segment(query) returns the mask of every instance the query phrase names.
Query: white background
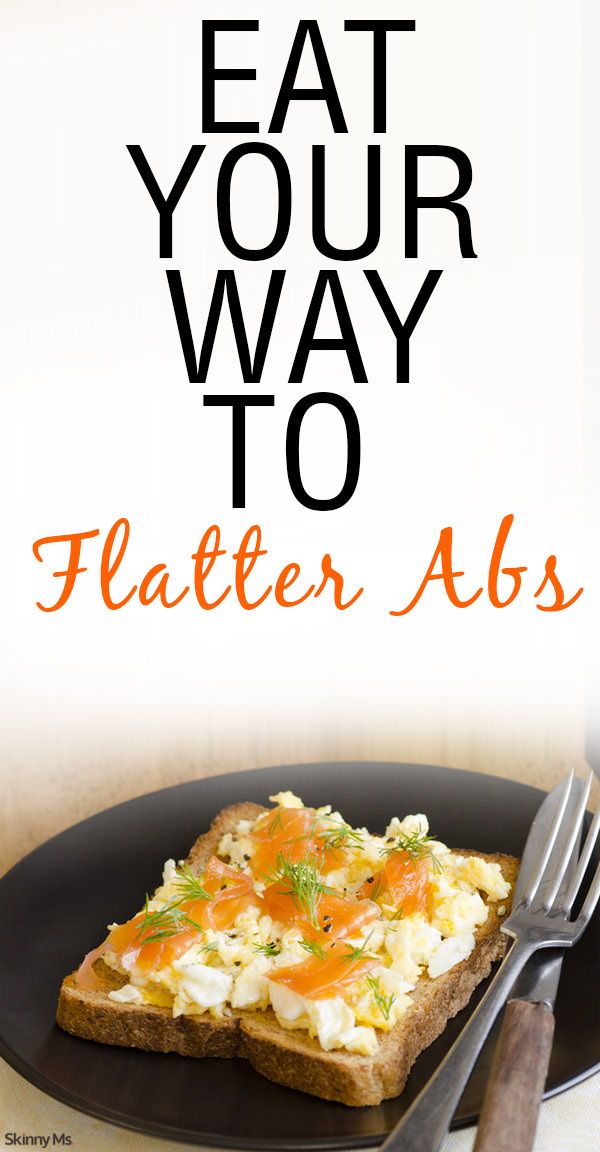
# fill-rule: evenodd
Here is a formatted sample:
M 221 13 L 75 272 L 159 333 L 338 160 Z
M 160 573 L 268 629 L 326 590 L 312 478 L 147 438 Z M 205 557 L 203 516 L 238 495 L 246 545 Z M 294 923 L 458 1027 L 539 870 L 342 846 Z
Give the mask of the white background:
M 366 734 L 394 733 L 396 752 L 426 758 L 449 748 L 489 748 L 505 759 L 579 756 L 583 738 L 583 639 L 589 628 L 587 591 L 575 607 L 556 616 L 538 612 L 533 600 L 547 554 L 555 551 L 568 593 L 587 582 L 584 536 L 582 313 L 582 122 L 580 6 L 554 3 L 372 3 L 202 4 L 190 2 L 4 3 L 0 7 L 2 139 L 1 381 L 2 559 L 1 751 L 3 781 L 27 781 L 32 809 L 48 803 L 45 764 L 51 760 L 92 791 L 107 762 L 132 751 L 184 751 L 192 763 L 225 747 L 258 748 L 264 734 L 320 733 L 323 747 L 336 731 L 363 748 Z M 164 270 L 180 267 L 199 343 L 217 268 L 235 267 L 253 334 L 271 265 L 243 265 L 224 251 L 216 228 L 215 185 L 219 162 L 238 136 L 201 137 L 201 17 L 259 17 L 261 32 L 223 38 L 217 63 L 258 68 L 256 84 L 223 85 L 219 113 L 269 121 L 298 18 L 318 16 L 350 133 L 335 139 L 323 104 L 293 104 L 282 136 L 260 136 L 284 151 L 293 176 L 293 233 L 273 266 L 289 270 L 262 385 L 243 386 L 228 326 L 222 329 L 206 386 L 188 384 Z M 132 537 L 122 581 L 137 582 L 152 563 L 167 562 L 177 584 L 190 582 L 192 553 L 207 525 L 218 522 L 230 553 L 248 525 L 260 521 L 269 555 L 255 572 L 270 581 L 285 562 L 298 559 L 312 582 L 324 551 L 365 595 L 354 609 L 339 615 L 324 598 L 287 612 L 270 603 L 248 614 L 233 602 L 204 614 L 190 596 L 174 611 L 134 604 L 111 614 L 98 595 L 98 544 L 84 553 L 88 567 L 65 610 L 46 616 L 34 604 L 56 598 L 58 583 L 31 553 L 37 537 L 110 526 L 121 515 L 131 520 Z M 325 143 L 332 180 L 330 216 L 333 238 L 356 244 L 363 234 L 366 143 L 381 143 L 384 197 L 381 245 L 365 266 L 377 268 L 403 316 L 430 266 L 445 270 L 412 340 L 410 385 L 394 383 L 395 342 L 356 264 L 340 268 L 370 383 L 353 385 L 344 355 L 314 353 L 302 386 L 286 382 L 318 268 L 331 266 L 310 247 L 310 144 Z M 343 511 L 316 514 L 297 505 L 286 482 L 284 448 L 287 417 L 298 397 L 323 388 L 349 396 L 362 423 L 363 461 L 358 491 Z M 419 261 L 403 259 L 403 147 L 410 142 L 460 146 L 473 161 L 474 183 L 468 199 L 478 260 L 460 260 L 455 222 L 448 213 L 424 213 Z M 509 511 L 517 516 L 505 562 L 530 566 L 519 601 L 501 612 L 482 598 L 465 612 L 450 607 L 437 583 L 408 617 L 393 619 L 387 610 L 404 605 L 419 585 L 442 527 L 452 523 L 466 589 L 484 583 L 499 520 Z M 231 510 L 229 415 L 202 408 L 203 393 L 246 390 L 276 392 L 276 408 L 249 416 L 247 508 Z M 127 143 L 141 143 L 163 187 L 169 187 L 192 142 L 208 145 L 175 214 L 173 261 L 158 260 L 158 216 L 126 150 Z M 341 31 L 344 17 L 416 17 L 417 32 L 389 37 L 388 136 L 371 135 L 371 37 Z M 305 485 L 317 493 L 334 491 L 344 465 L 338 425 L 321 412 L 305 421 Z M 272 186 L 250 162 L 234 198 L 240 234 L 258 242 L 270 234 Z M 428 171 L 432 190 L 444 190 L 455 174 L 443 165 Z

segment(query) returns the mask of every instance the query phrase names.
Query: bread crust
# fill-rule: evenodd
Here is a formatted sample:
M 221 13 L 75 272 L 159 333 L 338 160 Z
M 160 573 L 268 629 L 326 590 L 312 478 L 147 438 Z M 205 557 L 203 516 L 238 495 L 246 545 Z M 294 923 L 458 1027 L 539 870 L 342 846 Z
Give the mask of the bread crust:
M 99 960 L 94 967 L 100 986 L 91 992 L 78 987 L 75 972 L 65 978 L 60 989 L 56 1019 L 60 1027 L 72 1034 L 95 1042 L 196 1057 L 245 1057 L 260 1074 L 282 1085 L 350 1106 L 375 1105 L 402 1092 L 416 1057 L 443 1032 L 448 1020 L 466 1006 L 476 986 L 489 975 L 492 963 L 503 956 L 507 943 L 495 905 L 490 903 L 488 919 L 476 934 L 476 944 L 471 956 L 434 980 L 422 976 L 411 996 L 412 1004 L 389 1033 L 379 1033 L 378 1052 L 371 1058 L 339 1050 L 327 1052 L 304 1031 L 283 1029 L 271 1008 L 264 1011 L 243 1011 L 218 1019 L 206 1015 L 173 1017 L 170 1008 L 114 1002 L 107 994 L 127 981 Z M 249 802 L 228 806 L 218 814 L 207 833 L 197 839 L 185 862 L 200 874 L 225 832 L 233 830 L 240 820 L 254 820 L 267 809 Z M 460 849 L 461 855 L 474 855 L 500 864 L 504 877 L 514 886 L 520 862 L 507 855 L 489 855 Z

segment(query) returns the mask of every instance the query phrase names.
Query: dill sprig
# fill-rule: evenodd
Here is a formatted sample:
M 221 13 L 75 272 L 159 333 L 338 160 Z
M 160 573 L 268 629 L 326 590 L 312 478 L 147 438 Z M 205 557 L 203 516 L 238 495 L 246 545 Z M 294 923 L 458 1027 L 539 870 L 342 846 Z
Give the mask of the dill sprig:
M 267 957 L 275 957 L 281 954 L 281 949 L 275 942 L 270 942 L 266 944 L 255 944 L 254 947 L 257 952 Z
M 280 883 L 285 886 L 279 889 L 280 894 L 291 896 L 298 910 L 304 912 L 313 926 L 318 928 L 317 913 L 321 895 L 335 895 L 334 890 L 323 883 L 318 871 L 317 862 L 314 858 L 308 856 L 303 860 L 293 863 L 280 853 L 277 857 L 276 866 L 276 871 L 266 877 L 268 884 Z
M 394 993 L 386 997 L 381 988 L 380 981 L 380 977 L 374 977 L 367 974 L 366 982 L 372 993 L 375 1003 L 381 1012 L 385 1020 L 389 1021 L 392 1006 L 396 998 Z
M 280 806 L 275 811 L 269 824 L 267 830 L 269 838 L 270 837 L 274 836 L 277 831 L 283 828 L 283 824 Z
M 362 851 L 364 846 L 361 833 L 357 831 L 342 820 L 338 820 L 327 817 L 327 819 L 333 827 L 322 826 L 316 830 L 316 835 L 325 850 L 334 850 L 350 847 Z
M 306 951 L 322 960 L 326 959 L 324 948 L 315 940 L 302 939 L 300 942 L 300 946 Z
M 192 871 L 188 865 L 184 864 L 177 869 L 177 881 L 175 888 L 182 898 L 210 900 L 211 896 L 202 886 L 198 878 Z
M 349 951 L 341 958 L 345 961 L 351 962 L 352 961 L 357 960 L 363 957 L 367 949 L 368 944 L 373 934 L 374 929 L 371 930 L 361 945 L 355 948 L 349 947 Z
M 380 849 L 380 855 L 388 856 L 398 851 L 403 851 L 413 860 L 428 858 L 431 862 L 434 872 L 443 872 L 443 864 L 430 847 L 431 843 L 435 841 L 435 837 L 428 834 L 418 829 L 411 833 L 401 833 L 396 836 L 393 843 Z
M 181 900 L 172 903 L 152 912 L 149 908 L 149 898 L 147 894 L 146 896 L 143 920 L 139 924 L 135 939 L 144 944 L 160 942 L 181 932 L 190 927 L 200 932 L 203 932 L 202 926 L 188 916 L 181 907 Z

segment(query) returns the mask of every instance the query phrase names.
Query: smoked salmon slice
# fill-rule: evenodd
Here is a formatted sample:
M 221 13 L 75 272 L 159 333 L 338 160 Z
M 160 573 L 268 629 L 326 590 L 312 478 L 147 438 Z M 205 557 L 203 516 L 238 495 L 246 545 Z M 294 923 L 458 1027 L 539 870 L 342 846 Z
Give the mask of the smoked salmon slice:
M 338 941 L 328 947 L 323 958 L 315 954 L 305 961 L 275 971 L 269 974 L 269 980 L 287 987 L 298 995 L 311 999 L 324 999 L 334 997 L 342 990 L 370 971 L 374 966 L 382 961 L 376 957 L 370 958 L 351 948 L 348 944 Z
M 317 897 L 314 920 L 310 918 L 306 910 L 299 901 L 295 892 L 286 884 L 286 880 L 282 879 L 267 887 L 263 894 L 264 911 L 275 920 L 287 926 L 293 925 L 301 928 L 307 940 L 315 938 L 315 932 L 323 936 L 325 944 L 334 940 L 355 936 L 381 915 L 379 908 L 369 899 L 358 900 L 327 894 Z
M 374 874 L 360 889 L 359 896 L 368 897 L 379 904 L 384 903 L 390 904 L 399 909 L 403 916 L 410 916 L 418 912 L 429 913 L 431 903 L 431 889 L 429 868 L 424 858 L 415 857 L 406 851 L 400 850 L 390 854 L 382 871 Z
M 316 830 L 315 812 L 311 809 L 290 809 L 278 808 L 263 819 L 252 835 L 255 845 L 252 861 L 252 869 L 258 878 L 269 876 L 274 870 L 280 856 L 292 863 L 296 863 L 307 857 L 314 848 L 314 834 Z
M 278 808 L 266 815 L 252 834 L 255 846 L 251 865 L 257 878 L 267 877 L 275 870 L 279 856 L 291 863 L 296 863 L 308 857 L 315 859 L 321 871 L 327 872 L 343 866 L 346 856 L 346 835 L 350 834 L 356 844 L 356 834 L 344 824 L 330 821 L 327 817 L 319 816 L 315 809 L 309 808 L 294 809 Z
M 202 885 L 209 898 L 175 901 L 154 913 L 139 913 L 129 921 L 112 929 L 102 945 L 88 953 L 77 973 L 77 980 L 81 987 L 94 988 L 97 984 L 92 968 L 94 961 L 107 952 L 115 953 L 124 969 L 147 973 L 161 969 L 180 957 L 197 941 L 206 928 L 221 930 L 231 927 L 240 912 L 252 905 L 259 906 L 260 898 L 254 891 L 251 877 L 212 856 L 207 865 Z

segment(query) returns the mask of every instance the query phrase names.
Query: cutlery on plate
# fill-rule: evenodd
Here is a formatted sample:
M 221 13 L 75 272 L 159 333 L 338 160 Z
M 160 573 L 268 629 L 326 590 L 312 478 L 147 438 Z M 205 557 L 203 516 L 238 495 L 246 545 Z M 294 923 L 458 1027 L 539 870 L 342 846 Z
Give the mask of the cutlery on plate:
M 571 861 L 580 839 L 585 811 L 585 799 L 580 784 L 570 773 L 546 798 L 533 822 L 522 859 L 519 898 L 501 929 L 512 939 L 512 944 L 483 997 L 437 1070 L 382 1146 L 382 1152 L 438 1152 L 478 1055 L 502 1006 L 508 998 L 517 977 L 538 950 L 569 947 L 577 942 L 590 920 L 600 895 L 600 864 L 596 870 L 577 916 L 573 921 L 569 917 L 590 861 L 600 826 L 600 814 L 595 815 L 576 865 Z M 505 1113 L 503 1126 L 511 1128 L 511 1117 Z M 511 1152 L 517 1152 L 516 1145 L 511 1141 Z
M 517 978 L 506 1007 L 488 1081 L 473 1152 L 532 1152 L 540 1104 L 546 1082 L 554 1032 L 554 1009 L 564 954 L 563 948 L 534 954 Z M 542 804 L 528 840 L 514 892 L 513 905 L 517 909 L 523 897 L 527 878 L 541 854 L 552 820 L 552 792 Z M 564 819 L 576 827 L 580 826 L 589 796 L 592 779 L 591 773 L 587 781 L 573 780 Z M 557 897 L 564 897 L 575 876 L 581 837 L 577 836 Z

